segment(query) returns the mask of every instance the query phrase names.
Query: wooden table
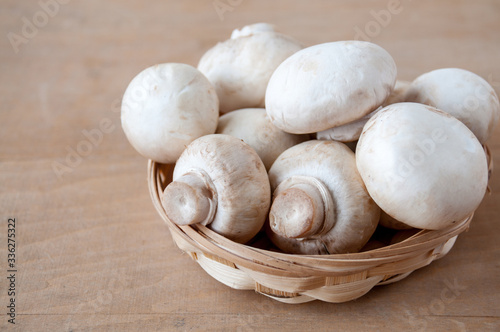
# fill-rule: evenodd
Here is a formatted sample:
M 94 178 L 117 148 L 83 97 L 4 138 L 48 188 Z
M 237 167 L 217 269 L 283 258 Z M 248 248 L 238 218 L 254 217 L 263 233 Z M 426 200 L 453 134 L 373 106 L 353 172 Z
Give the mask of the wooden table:
M 203 1 L 85 1 L 55 0 L 29 1 L 3 0 L 0 5 L 0 220 L 0 286 L 0 330 L 48 331 L 275 330 L 397 330 L 499 331 L 500 327 L 500 250 L 498 245 L 500 230 L 500 172 L 494 172 L 490 184 L 492 192 L 478 209 L 469 231 L 460 236 L 452 251 L 444 258 L 416 271 L 407 278 L 392 285 L 377 287 L 360 299 L 342 304 L 315 302 L 299 305 L 281 304 L 251 291 L 235 291 L 213 280 L 192 260 L 175 246 L 167 229 L 153 207 L 146 183 L 146 161 L 132 149 L 121 130 L 119 104 L 127 84 L 142 69 L 159 62 L 180 62 L 196 65 L 202 54 L 218 41 L 227 39 L 233 29 L 254 22 L 272 22 L 281 31 L 309 44 L 358 38 L 368 39 L 387 49 L 398 65 L 399 79 L 410 80 L 424 72 L 441 67 L 459 67 L 473 71 L 487 79 L 500 94 L 500 3 L 496 1 L 419 1 L 401 0 L 398 6 L 392 1 L 301 1 L 227 0 Z M 8 323 L 10 275 L 7 264 L 8 218 L 15 218 L 15 326 Z M 489 142 L 496 164 L 500 164 L 500 131 L 499 127 Z

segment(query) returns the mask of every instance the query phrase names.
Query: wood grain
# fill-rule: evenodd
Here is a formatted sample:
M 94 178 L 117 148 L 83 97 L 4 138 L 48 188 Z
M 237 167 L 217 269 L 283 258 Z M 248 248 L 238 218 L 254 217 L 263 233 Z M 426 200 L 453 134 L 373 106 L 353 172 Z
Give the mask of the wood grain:
M 355 38 L 357 28 L 371 33 L 370 40 L 387 49 L 396 60 L 400 79 L 411 80 L 423 72 L 442 67 L 459 67 L 470 70 L 489 80 L 500 95 L 500 3 L 496 1 L 400 1 L 400 12 L 376 27 L 374 14 L 389 8 L 390 1 L 285 1 L 243 0 L 219 17 L 212 1 L 63 1 L 44 24 L 39 1 L 4 0 L 0 5 L 0 152 L 0 260 L 0 312 L 5 314 L 7 303 L 7 218 L 16 218 L 17 264 L 16 325 L 8 324 L 6 315 L 0 315 L 0 330 L 37 331 L 133 331 L 196 330 L 211 331 L 304 330 L 313 327 L 318 330 L 399 330 L 499 331 L 500 327 L 500 250 L 497 244 L 500 231 L 500 172 L 494 172 L 490 184 L 492 194 L 487 196 L 478 210 L 469 231 L 460 236 L 454 248 L 446 257 L 392 285 L 377 287 L 359 300 L 342 304 L 312 303 L 294 306 L 278 303 L 253 292 L 232 290 L 211 278 L 193 261 L 175 247 L 165 226 L 152 206 L 146 183 L 146 161 L 130 147 L 120 127 L 119 102 L 128 83 L 141 69 L 158 62 L 180 62 L 196 65 L 202 54 L 215 43 L 227 38 L 233 29 L 253 22 L 271 22 L 280 30 L 310 45 L 329 41 Z M 33 22 L 34 16 L 38 21 L 37 33 L 14 50 L 8 37 L 10 32 L 21 35 L 26 20 Z M 496 165 L 500 165 L 500 131 L 498 127 L 489 143 Z M 94 133 L 95 144 L 81 143 L 90 140 L 84 134 Z M 63 171 L 53 171 L 57 165 L 66 165 Z M 80 158 L 73 157 L 76 150 L 83 151 Z

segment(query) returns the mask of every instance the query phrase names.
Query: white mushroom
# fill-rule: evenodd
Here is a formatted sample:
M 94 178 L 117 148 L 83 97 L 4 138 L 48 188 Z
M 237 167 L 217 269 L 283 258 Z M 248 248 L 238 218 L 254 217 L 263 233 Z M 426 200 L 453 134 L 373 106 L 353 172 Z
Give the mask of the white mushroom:
M 479 76 L 469 71 L 456 68 L 443 68 L 426 73 L 420 76 L 413 81 L 410 88 L 407 93 L 406 101 L 426 104 L 437 108 L 452 115 L 461 121 L 474 133 L 481 143 L 485 143 L 491 135 L 500 117 L 500 105 L 497 94 L 488 82 Z
M 359 139 L 364 126 L 368 120 L 384 107 L 388 105 L 404 101 L 407 90 L 411 83 L 410 82 L 397 80 L 393 90 L 381 106 L 374 111 L 355 121 L 339 126 L 328 129 L 317 133 L 317 138 L 320 139 L 336 140 L 344 143 L 353 142 Z
M 383 211 L 382 210 L 381 216 L 379 221 L 379 225 L 380 225 L 387 228 L 397 230 L 402 230 L 413 229 L 413 227 L 399 221 L 394 218 Z
M 253 109 L 244 109 L 238 110 L 225 114 L 219 118 L 219 123 L 216 133 L 222 134 L 226 134 L 237 137 L 241 139 L 255 150 L 262 160 L 268 171 L 274 161 L 281 153 L 287 149 L 308 139 L 309 137 L 305 135 L 296 135 L 283 132 L 272 124 L 268 118 L 265 109 L 259 108 Z
M 161 163 L 174 163 L 187 145 L 200 136 L 214 133 L 216 129 L 218 120 L 218 99 L 214 88 L 204 75 L 192 66 L 176 63 L 157 64 L 140 72 L 129 84 L 124 94 L 121 109 L 121 117 L 122 127 L 130 143 L 139 153 L 145 157 Z
M 371 196 L 383 211 L 399 221 L 416 228 L 429 229 L 442 229 L 466 218 L 478 207 L 486 191 L 488 175 L 486 158 L 483 148 L 472 132 L 461 122 L 446 113 L 426 105 L 414 103 L 396 103 L 388 106 L 367 122 L 357 146 L 356 153 L 357 167 Z
M 273 243 L 285 252 L 303 254 L 327 254 L 357 252 L 364 246 L 375 230 L 379 219 L 380 209 L 369 196 L 356 168 L 354 153 L 342 143 L 333 141 L 322 141 L 312 140 L 297 145 L 283 152 L 274 163 L 268 173 L 273 193 L 273 201 L 269 215 L 270 231 L 269 236 Z
M 365 41 L 341 41 L 316 45 L 302 50 L 294 54 L 284 61 L 274 72 L 269 82 L 266 93 L 266 109 L 273 124 L 284 131 L 297 134 L 318 132 L 357 120 L 375 110 L 386 100 L 393 88 L 396 80 L 396 66 L 391 56 L 380 46 Z
M 272 74 L 279 64 L 288 57 L 303 48 L 299 42 L 288 36 L 275 32 L 273 26 L 265 23 L 259 23 L 252 25 L 246 26 L 240 30 L 233 31 L 231 38 L 216 45 L 205 53 L 198 64 L 198 68 L 215 86 L 220 102 L 220 110 L 222 114 L 238 109 L 252 107 L 264 107 L 265 93 L 268 82 Z
M 350 122 L 346 124 L 321 131 L 316 134 L 317 139 L 324 140 L 334 140 L 346 143 L 353 142 L 358 140 L 361 134 L 363 128 L 367 121 L 377 113 L 383 107 L 379 107 L 374 111 L 357 120 Z
M 250 146 L 239 139 L 228 135 L 214 134 L 199 138 L 191 143 L 178 159 L 174 169 L 173 180 L 166 188 L 162 197 L 162 203 L 169 219 L 179 225 L 186 225 L 199 224 L 206 225 L 216 232 L 236 242 L 245 243 L 257 234 L 264 224 L 269 209 L 271 192 L 266 170 L 258 155 Z

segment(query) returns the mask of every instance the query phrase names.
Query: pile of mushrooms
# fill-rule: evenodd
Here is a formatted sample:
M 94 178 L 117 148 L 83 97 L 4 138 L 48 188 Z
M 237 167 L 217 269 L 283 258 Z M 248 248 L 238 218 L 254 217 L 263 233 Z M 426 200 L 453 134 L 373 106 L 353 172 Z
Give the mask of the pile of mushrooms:
M 234 30 L 229 39 L 214 46 L 202 56 L 197 68 L 186 64 L 164 63 L 145 69 L 131 81 L 123 96 L 121 117 L 123 130 L 132 146 L 143 156 L 158 163 L 174 164 L 173 181 L 164 188 L 162 204 L 168 219 L 179 226 L 203 225 L 235 242 L 250 243 L 258 236 L 265 236 L 273 243 L 271 249 L 294 254 L 332 254 L 357 252 L 400 241 L 421 229 L 440 230 L 461 221 L 470 216 L 481 202 L 487 189 L 488 167 L 484 146 L 500 119 L 500 104 L 495 90 L 481 77 L 464 69 L 446 68 L 425 73 L 411 82 L 398 79 L 395 61 L 387 51 L 373 43 L 361 41 L 336 41 L 305 47 L 300 41 L 275 31 L 271 24 L 259 23 Z M 376 237 L 390 229 L 400 234 L 385 242 Z

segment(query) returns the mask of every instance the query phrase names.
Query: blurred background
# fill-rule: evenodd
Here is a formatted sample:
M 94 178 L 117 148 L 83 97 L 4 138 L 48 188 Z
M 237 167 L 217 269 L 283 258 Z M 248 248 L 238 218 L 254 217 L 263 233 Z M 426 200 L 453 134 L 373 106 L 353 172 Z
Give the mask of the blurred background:
M 370 1 L 211 0 L 161 1 L 94 1 L 62 0 L 18 1 L 4 0 L 1 5 L 0 24 L 4 38 L 0 38 L 0 49 L 2 81 L 2 108 L 6 110 L 20 109 L 19 115 L 37 125 L 27 134 L 34 142 L 41 138 L 49 144 L 71 135 L 76 127 L 65 125 L 51 131 L 54 122 L 46 120 L 55 115 L 62 124 L 75 111 L 80 126 L 94 125 L 93 115 L 108 111 L 115 99 L 120 98 L 129 81 L 140 71 L 148 66 L 163 62 L 181 62 L 196 66 L 203 53 L 216 43 L 229 38 L 232 30 L 255 22 L 268 22 L 274 24 L 277 30 L 290 35 L 309 45 L 338 40 L 362 39 L 374 42 L 385 48 L 394 58 L 397 64 L 400 79 L 411 80 L 423 72 L 442 67 L 458 67 L 470 70 L 491 81 L 500 82 L 500 65 L 490 60 L 500 58 L 500 36 L 498 30 L 499 1 L 485 0 L 472 2 L 463 0 L 429 1 L 394 0 Z M 34 155 L 44 153 L 34 145 L 27 146 L 25 152 Z M 56 98 L 62 107 L 49 110 L 47 104 Z M 117 130 L 111 135 L 117 138 L 113 145 L 124 141 Z M 18 101 L 19 86 L 24 91 L 22 104 Z M 16 137 L 1 137 L 8 146 Z M 20 118 L 9 117 L 10 122 L 4 125 L 14 125 Z M 116 123 L 119 114 L 115 113 L 112 118 Z

